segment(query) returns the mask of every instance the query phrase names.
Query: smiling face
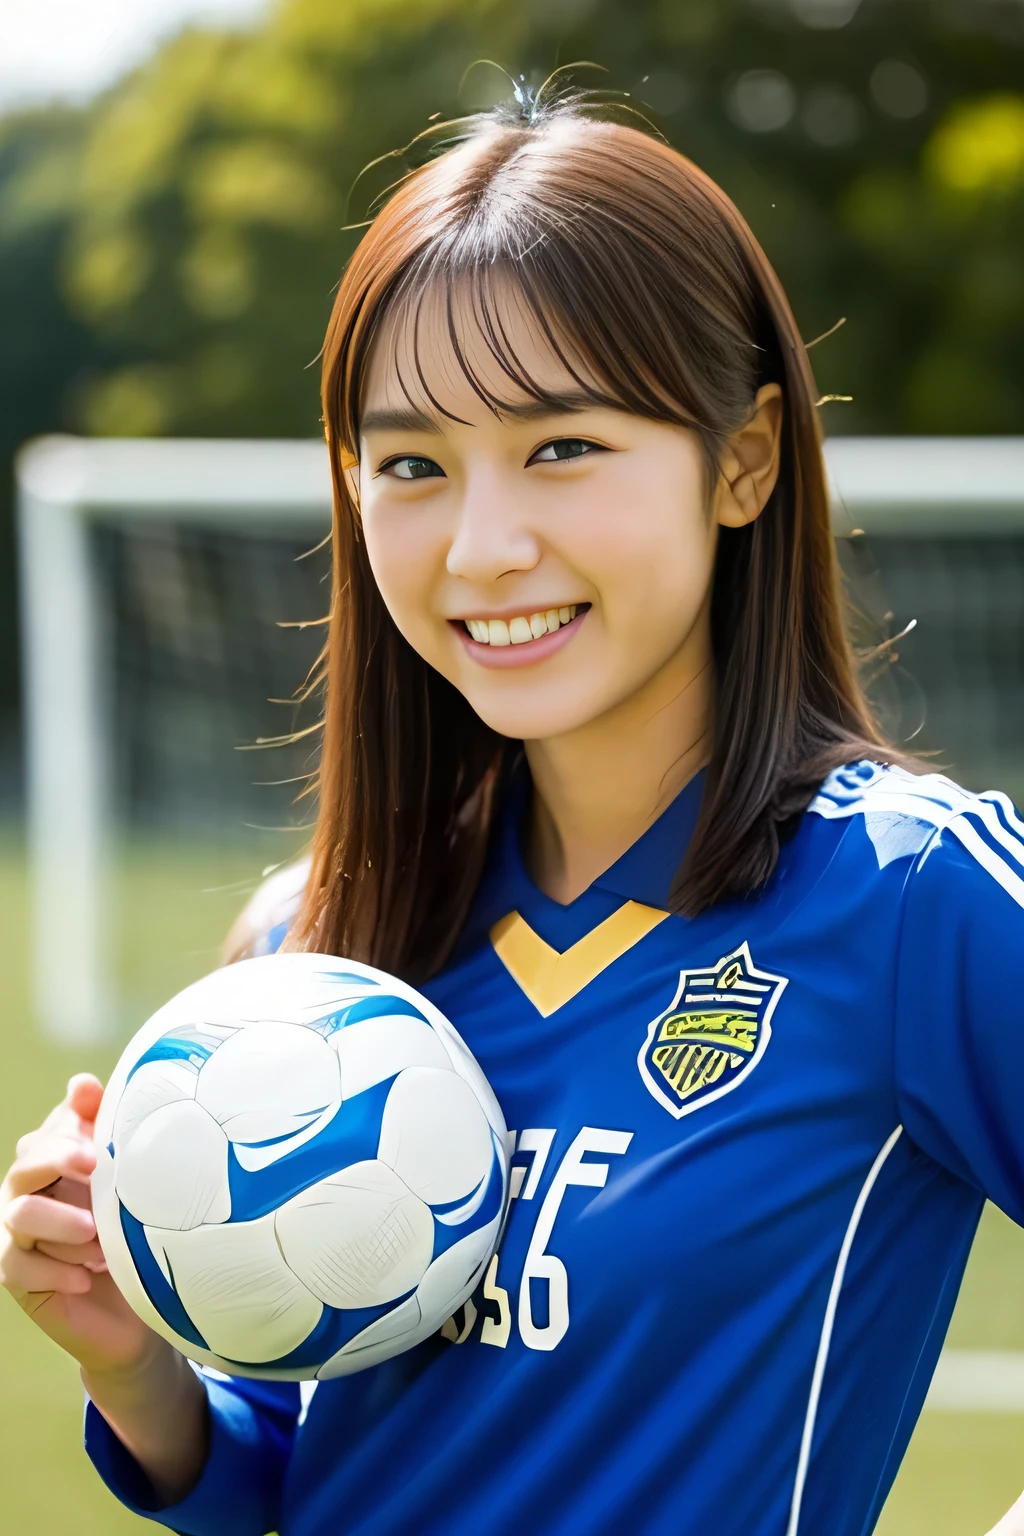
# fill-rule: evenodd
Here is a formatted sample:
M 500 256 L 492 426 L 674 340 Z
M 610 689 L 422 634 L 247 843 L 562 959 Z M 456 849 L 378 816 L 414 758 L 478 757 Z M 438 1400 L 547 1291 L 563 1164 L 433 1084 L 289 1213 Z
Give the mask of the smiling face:
M 497 414 L 478 396 L 453 350 L 442 302 L 428 294 L 415 321 L 400 309 L 384 326 L 369 359 L 361 416 L 359 502 L 369 561 L 387 608 L 408 642 L 459 690 L 486 724 L 507 737 L 537 741 L 571 732 L 609 714 L 645 690 L 679 689 L 709 666 L 710 657 L 709 599 L 719 518 L 706 489 L 706 465 L 696 432 L 590 403 L 512 290 L 506 289 L 499 302 L 501 322 L 524 373 L 559 403 L 539 402 L 511 382 L 475 324 L 455 305 L 456 334 L 469 372 L 507 407 Z

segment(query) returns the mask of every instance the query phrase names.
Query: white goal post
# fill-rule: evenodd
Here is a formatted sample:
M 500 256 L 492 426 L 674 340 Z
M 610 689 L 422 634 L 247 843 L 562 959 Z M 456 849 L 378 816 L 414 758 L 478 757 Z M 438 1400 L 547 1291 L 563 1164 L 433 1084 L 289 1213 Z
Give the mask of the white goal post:
M 23 645 L 28 843 L 31 879 L 33 1004 L 40 1025 L 54 1039 L 83 1044 L 108 1036 L 116 1013 L 104 895 L 112 795 L 108 711 L 109 659 L 105 642 L 106 613 L 90 572 L 89 537 L 92 526 L 137 526 L 149 518 L 228 529 L 237 534 L 294 531 L 315 541 L 330 529 L 330 480 L 325 447 L 319 441 L 109 440 L 47 437 L 24 447 L 17 462 L 21 617 Z M 835 438 L 826 447 L 838 534 L 860 529 L 880 537 L 995 536 L 1024 530 L 1024 438 L 960 439 Z
M 325 447 L 317 441 L 91 440 L 52 436 L 28 444 L 17 460 L 20 588 L 26 758 L 27 842 L 30 874 L 32 999 L 35 1016 L 49 1037 L 82 1044 L 109 1037 L 116 1014 L 106 891 L 111 812 L 107 621 L 90 569 L 88 541 L 92 524 L 136 525 L 146 519 L 169 519 L 253 534 L 292 528 L 315 541 L 330 532 L 331 487 Z

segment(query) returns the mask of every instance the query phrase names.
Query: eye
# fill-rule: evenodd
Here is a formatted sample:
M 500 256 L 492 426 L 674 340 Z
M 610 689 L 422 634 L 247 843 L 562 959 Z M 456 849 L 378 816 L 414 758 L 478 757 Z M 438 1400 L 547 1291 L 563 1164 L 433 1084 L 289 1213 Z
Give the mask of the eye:
M 414 456 L 400 456 L 387 461 L 380 467 L 379 474 L 390 473 L 396 478 L 407 481 L 433 477 L 444 477 L 444 472 L 436 462 L 426 458 Z
M 601 446 L 584 439 L 570 438 L 563 438 L 553 440 L 539 448 L 531 457 L 528 463 L 549 462 L 557 462 L 581 457 L 590 453 L 602 451 Z

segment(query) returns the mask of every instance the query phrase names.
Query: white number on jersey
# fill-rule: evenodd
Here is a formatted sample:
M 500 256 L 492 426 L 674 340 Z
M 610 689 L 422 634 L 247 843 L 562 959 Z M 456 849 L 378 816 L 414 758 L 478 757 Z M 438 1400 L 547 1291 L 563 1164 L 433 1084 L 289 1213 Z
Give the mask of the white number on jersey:
M 524 1344 L 533 1350 L 552 1351 L 565 1335 L 570 1323 L 568 1274 L 562 1260 L 547 1250 L 561 1203 L 569 1186 L 604 1188 L 609 1174 L 609 1163 L 584 1161 L 587 1154 L 622 1155 L 628 1148 L 634 1133 L 584 1127 L 575 1137 L 556 1170 L 540 1206 L 523 1269 L 518 1296 L 518 1328 Z M 528 1176 L 522 1167 L 512 1168 L 512 1197 L 532 1200 L 537 1190 L 556 1134 L 552 1129 L 525 1129 L 519 1136 L 516 1150 L 533 1154 Z M 498 1285 L 498 1256 L 493 1257 L 483 1285 L 483 1298 L 497 1305 L 498 1320 L 484 1317 L 480 1342 L 505 1348 L 511 1332 L 511 1313 L 507 1291 Z M 547 1322 L 540 1326 L 534 1321 L 531 1282 L 544 1283 L 547 1289 Z

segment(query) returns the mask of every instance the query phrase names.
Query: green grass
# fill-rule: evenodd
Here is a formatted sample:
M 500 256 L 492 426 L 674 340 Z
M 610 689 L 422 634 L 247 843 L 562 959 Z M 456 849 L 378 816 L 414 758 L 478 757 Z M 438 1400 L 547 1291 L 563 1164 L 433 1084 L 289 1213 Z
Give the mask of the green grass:
M 122 1039 L 170 994 L 216 964 L 220 940 L 266 858 L 283 857 L 282 851 L 220 849 L 199 843 L 137 844 L 123 850 L 119 863 L 118 946 L 122 1006 L 113 1039 L 105 1048 L 70 1050 L 42 1042 L 31 1021 L 26 973 L 27 935 L 24 860 L 16 840 L 0 841 L 0 1002 L 6 1039 L 6 1071 L 0 1075 L 0 1157 L 7 1162 L 18 1134 L 35 1125 L 62 1093 L 68 1074 L 79 1069 L 107 1073 Z M 33 1328 L 6 1295 L 0 1300 L 0 1536 L 112 1536 L 155 1528 L 128 1515 L 109 1497 L 81 1451 L 81 1399 L 76 1367 Z M 1024 1488 L 1024 1415 L 924 1414 L 878 1529 L 880 1536 L 982 1536 Z M 948 1340 L 959 1347 L 1024 1349 L 1024 1235 L 990 1206 L 985 1215 Z

